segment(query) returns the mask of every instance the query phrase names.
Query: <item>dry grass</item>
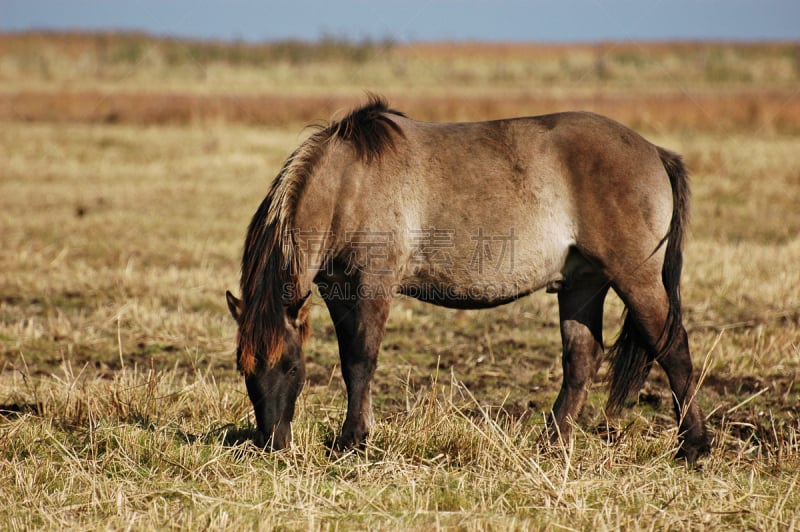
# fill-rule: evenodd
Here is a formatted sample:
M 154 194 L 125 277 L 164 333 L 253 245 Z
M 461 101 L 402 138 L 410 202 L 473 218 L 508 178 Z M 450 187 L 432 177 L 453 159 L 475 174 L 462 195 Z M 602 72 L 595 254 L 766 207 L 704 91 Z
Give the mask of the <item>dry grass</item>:
M 393 105 L 417 119 L 431 121 L 496 119 L 520 114 L 533 115 L 566 110 L 587 110 L 610 116 L 641 130 L 673 130 L 678 129 L 726 131 L 749 128 L 792 133 L 800 131 L 800 100 L 793 91 L 747 91 L 720 94 L 709 89 L 692 93 L 649 94 L 616 92 L 591 94 L 545 94 L 501 91 L 459 94 L 400 94 L 389 90 L 384 92 Z M 194 124 L 225 122 L 290 127 L 313 122 L 355 105 L 363 99 L 363 94 L 318 95 L 262 94 L 217 95 L 149 92 L 104 92 L 88 91 L 22 91 L 11 94 L 0 94 L 0 120 L 105 123 L 127 123 L 139 125 Z
M 578 432 L 566 449 L 543 449 L 535 443 L 561 380 L 556 299 L 541 293 L 490 312 L 453 312 L 402 299 L 393 308 L 376 381 L 377 426 L 365 454 L 330 455 L 325 444 L 338 429 L 344 414 L 344 389 L 338 370 L 334 330 L 319 301 L 312 310 L 314 333 L 308 345 L 308 383 L 300 401 L 292 450 L 263 454 L 249 445 L 252 411 L 232 355 L 234 328 L 222 302 L 225 288 L 235 288 L 244 229 L 282 160 L 303 136 L 298 127 L 253 127 L 248 120 L 208 118 L 173 121 L 122 120 L 113 125 L 68 114 L 53 103 L 63 118 L 30 122 L 7 115 L 0 132 L 0 489 L 2 528 L 336 528 L 583 529 L 798 528 L 800 465 L 800 213 L 795 205 L 800 182 L 800 139 L 796 128 L 736 120 L 699 124 L 641 119 L 651 140 L 684 153 L 693 173 L 694 217 L 686 258 L 684 290 L 694 362 L 705 369 L 700 399 L 715 435 L 712 452 L 698 472 L 671 461 L 676 439 L 665 377 L 656 370 L 637 401 L 616 424 L 619 436 L 611 443 L 599 435 L 605 394 L 601 383 L 592 392 Z M 397 94 L 396 106 L 411 113 L 491 113 L 516 114 L 531 101 L 487 86 L 452 103 L 437 91 Z M 738 82 L 703 88 L 699 117 L 735 112 L 738 90 L 769 97 Z M 288 95 L 281 103 L 321 101 L 319 119 L 354 100 L 356 93 L 336 87 L 330 100 L 314 100 L 311 91 Z M 599 101 L 615 101 L 608 113 L 630 118 L 620 87 L 595 85 Z M 613 299 L 608 306 L 608 336 L 613 337 L 621 305 Z M 630 106 L 653 93 L 644 82 L 631 93 Z M 760 52 L 747 68 L 772 62 L 769 50 Z M 463 49 L 433 46 L 448 62 Z M 693 56 L 693 48 L 649 52 Z M 107 94 L 125 94 L 125 82 L 117 81 Z M 188 91 L 181 98 L 222 98 Z M 25 90 L 32 82 L 15 76 L 13 83 Z M 559 104 L 557 91 L 539 102 Z M 498 107 L 471 111 L 478 101 Z M 542 61 L 562 52 L 542 50 Z
M 218 121 L 292 127 L 330 116 L 362 99 L 364 89 L 382 92 L 411 115 L 423 120 L 476 120 L 570 109 L 594 110 L 644 130 L 700 130 L 763 129 L 797 133 L 800 122 L 800 98 L 796 98 L 800 74 L 800 47 L 795 43 L 754 44 L 672 43 L 615 43 L 548 46 L 524 44 L 399 44 L 326 40 L 316 44 L 289 42 L 256 45 L 197 42 L 132 35 L 38 34 L 0 35 L 0 120 L 151 124 L 201 124 Z

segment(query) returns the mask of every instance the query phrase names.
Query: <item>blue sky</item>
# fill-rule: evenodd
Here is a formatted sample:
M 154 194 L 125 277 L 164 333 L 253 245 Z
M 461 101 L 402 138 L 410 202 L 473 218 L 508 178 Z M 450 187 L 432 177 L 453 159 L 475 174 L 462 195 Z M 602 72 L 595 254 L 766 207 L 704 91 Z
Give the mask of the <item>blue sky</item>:
M 381 39 L 389 37 L 398 41 L 437 40 L 541 41 L 545 42 L 650 39 L 800 40 L 800 0 L 549 0 L 390 0 L 384 1 L 350 0 L 311 1 L 205 0 L 0 0 L 0 31 L 38 29 L 113 29 L 140 30 L 165 35 L 257 41 L 291 38 L 314 39 L 326 34 L 358 40 L 365 38 Z

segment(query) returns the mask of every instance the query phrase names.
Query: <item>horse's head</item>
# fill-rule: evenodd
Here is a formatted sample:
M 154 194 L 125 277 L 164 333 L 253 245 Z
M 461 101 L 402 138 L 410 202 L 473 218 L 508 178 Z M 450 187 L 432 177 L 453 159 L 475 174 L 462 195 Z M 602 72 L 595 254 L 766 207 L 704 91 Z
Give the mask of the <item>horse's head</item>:
M 262 350 L 255 355 L 254 368 L 245 368 L 242 359 L 241 344 L 237 349 L 237 358 L 244 377 L 247 390 L 254 408 L 257 426 L 257 433 L 253 441 L 257 446 L 274 450 L 286 448 L 291 442 L 291 423 L 294 413 L 296 400 L 303 387 L 305 379 L 305 363 L 302 346 L 309 333 L 309 322 L 308 309 L 303 307 L 308 295 L 292 306 L 284 306 L 284 325 L 273 332 L 283 338 L 258 339 L 262 344 Z M 229 310 L 241 328 L 241 318 L 243 314 L 243 302 L 227 292 L 226 297 Z M 280 346 L 278 353 L 267 353 L 269 346 Z

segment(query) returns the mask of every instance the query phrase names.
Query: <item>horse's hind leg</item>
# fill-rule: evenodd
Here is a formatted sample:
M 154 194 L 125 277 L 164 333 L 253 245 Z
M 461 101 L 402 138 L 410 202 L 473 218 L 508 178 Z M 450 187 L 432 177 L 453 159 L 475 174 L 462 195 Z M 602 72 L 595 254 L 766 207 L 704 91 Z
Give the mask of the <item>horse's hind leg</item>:
M 684 328 L 681 324 L 680 334 L 671 348 L 656 359 L 666 372 L 672 392 L 674 410 L 679 423 L 679 432 L 681 436 L 681 445 L 676 457 L 685 459 L 689 463 L 695 463 L 698 458 L 709 451 L 708 437 L 705 426 L 704 417 L 695 398 L 696 394 L 695 378 L 688 343 L 688 338 Z
M 615 279 L 615 288 L 627 307 L 637 331 L 629 337 L 638 339 L 645 344 L 640 348 L 648 350 L 650 361 L 654 358 L 665 371 L 671 388 L 675 413 L 678 420 L 681 445 L 677 457 L 686 459 L 690 464 L 709 451 L 708 437 L 705 427 L 704 417 L 696 400 L 696 379 L 690 354 L 687 334 L 682 324 L 675 329 L 674 337 L 668 339 L 664 333 L 669 316 L 669 302 L 660 277 L 660 272 L 653 271 L 650 275 L 637 274 L 637 279 Z
M 323 295 L 335 327 L 339 349 L 342 373 L 347 391 L 347 411 L 341 434 L 335 443 L 337 449 L 346 449 L 361 445 L 366 439 L 373 422 L 371 395 L 371 382 L 376 367 L 379 350 L 389 312 L 390 300 L 377 294 L 373 297 L 358 299 L 338 297 L 347 291 L 343 289 L 335 291 L 335 295 Z
M 576 419 L 583 407 L 589 390 L 603 357 L 602 325 L 603 321 L 603 306 L 608 287 L 603 279 L 587 282 L 574 286 L 567 285 L 558 295 L 561 333 L 563 350 L 562 358 L 563 378 L 560 392 L 554 404 L 548 426 L 551 441 L 566 440 L 571 432 L 571 423 Z

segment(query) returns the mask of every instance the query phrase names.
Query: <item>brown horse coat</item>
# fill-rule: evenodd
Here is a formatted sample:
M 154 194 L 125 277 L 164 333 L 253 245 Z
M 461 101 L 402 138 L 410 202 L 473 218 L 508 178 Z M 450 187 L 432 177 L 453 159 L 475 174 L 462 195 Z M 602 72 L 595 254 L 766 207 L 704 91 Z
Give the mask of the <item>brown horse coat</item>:
M 277 392 L 281 368 L 303 368 L 301 344 L 309 329 L 303 306 L 315 282 L 335 324 L 348 396 L 348 409 L 339 446 L 346 447 L 362 443 L 372 422 L 370 384 L 392 297 L 402 294 L 447 307 L 480 308 L 503 304 L 545 287 L 558 294 L 563 345 L 564 382 L 552 413 L 550 431 L 554 440 L 568 435 L 603 356 L 602 311 L 607 289 L 612 288 L 626 304 L 627 316 L 617 343 L 612 348 L 610 412 L 618 411 L 631 391 L 639 389 L 654 359 L 665 368 L 671 384 L 682 435 L 680 454 L 692 462 L 709 448 L 703 418 L 695 400 L 695 378 L 681 317 L 679 284 L 689 196 L 687 176 L 679 157 L 654 145 L 621 124 L 596 114 L 580 112 L 473 123 L 424 123 L 407 118 L 374 96 L 368 104 L 309 137 L 288 159 L 250 224 L 245 244 L 242 273 L 242 302 L 229 295 L 229 305 L 239 324 L 239 367 L 244 371 L 263 437 L 277 448 L 289 442 L 286 402 L 292 409 L 301 383 L 291 386 L 291 393 Z

